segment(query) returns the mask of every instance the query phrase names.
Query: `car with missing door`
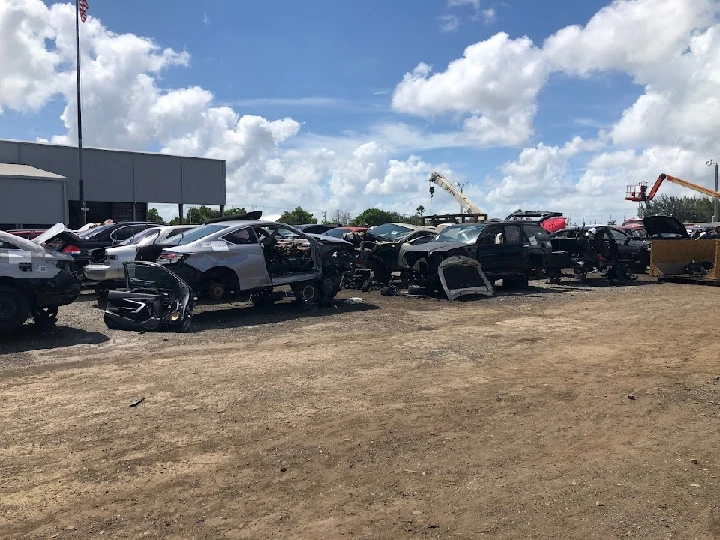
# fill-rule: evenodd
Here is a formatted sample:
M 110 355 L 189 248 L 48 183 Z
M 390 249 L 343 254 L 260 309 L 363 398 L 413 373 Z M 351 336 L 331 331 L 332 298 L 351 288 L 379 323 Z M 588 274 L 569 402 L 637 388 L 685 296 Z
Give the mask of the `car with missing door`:
M 542 276 L 552 249 L 549 233 L 536 222 L 518 220 L 516 221 L 490 221 L 452 225 L 444 229 L 430 242 L 412 246 L 403 246 L 401 256 L 404 270 L 408 277 L 408 281 L 415 290 L 423 289 L 428 294 L 433 294 L 441 290 L 438 270 L 442 262 L 451 257 L 465 257 L 478 261 L 484 274 L 491 283 L 501 279 L 504 287 L 523 288 L 528 286 L 529 279 Z
M 289 285 L 298 300 L 310 302 L 323 302 L 331 300 L 341 288 L 343 273 L 352 268 L 354 257 L 352 244 L 329 236 L 304 233 L 289 225 L 261 220 L 229 220 L 217 223 L 209 223 L 167 240 L 175 245 L 162 250 L 155 262 L 165 265 L 186 282 L 201 296 L 218 302 L 233 297 L 248 298 L 256 304 L 268 304 L 274 301 L 273 290 L 280 286 Z

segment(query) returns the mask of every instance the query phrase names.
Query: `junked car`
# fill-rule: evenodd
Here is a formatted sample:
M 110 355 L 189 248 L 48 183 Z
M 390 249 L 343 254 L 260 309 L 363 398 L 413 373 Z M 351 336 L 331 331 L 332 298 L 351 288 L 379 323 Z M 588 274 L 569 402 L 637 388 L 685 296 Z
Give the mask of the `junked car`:
M 52 243 L 59 240 L 64 244 L 63 252 L 70 254 L 74 260 L 74 269 L 82 275 L 83 268 L 90 263 L 92 259 L 96 257 L 96 262 L 101 262 L 104 258 L 104 249 L 119 244 L 123 241 L 148 228 L 157 226 L 153 223 L 141 222 L 122 222 L 98 226 L 79 233 L 73 232 L 60 223 L 52 227 L 33 240 L 43 243 Z
M 194 228 L 194 225 L 180 225 L 176 226 L 159 226 L 146 229 L 113 247 L 102 249 L 103 262 L 94 262 L 84 267 L 84 276 L 90 281 L 97 282 L 96 292 L 100 295 L 105 294 L 109 288 L 118 282 L 125 280 L 123 263 L 135 261 L 141 248 L 163 243 L 167 239 Z M 94 251 L 93 256 L 96 260 L 100 259 L 101 254 Z
M 0 333 L 9 333 L 23 325 L 28 318 L 32 317 L 37 325 L 54 324 L 57 320 L 59 306 L 68 305 L 75 301 L 81 292 L 80 281 L 72 271 L 73 257 L 58 250 L 46 247 L 37 242 L 0 232 Z
M 216 301 L 224 300 L 232 294 L 252 300 L 256 304 L 269 304 L 275 300 L 273 289 L 288 284 L 298 300 L 308 302 L 328 302 L 340 291 L 343 273 L 353 267 L 353 247 L 349 242 L 322 235 L 306 234 L 288 225 L 262 220 L 230 220 L 201 226 L 168 240 L 177 246 L 164 249 L 157 258 L 157 262 L 164 265 L 190 285 L 200 295 Z
M 440 280 L 439 269 L 443 261 L 452 257 L 462 257 L 471 259 L 479 262 L 483 273 L 491 284 L 502 278 L 504 287 L 515 288 L 523 288 L 528 286 L 529 278 L 541 275 L 546 265 L 551 249 L 549 233 L 537 223 L 528 221 L 519 221 L 468 223 L 448 226 L 430 242 L 414 246 L 403 247 L 402 254 L 403 266 L 410 275 L 409 281 L 413 290 L 420 291 L 424 294 L 432 295 L 442 290 Z
M 611 282 L 625 282 L 636 278 L 630 270 L 644 271 L 649 261 L 648 242 L 633 238 L 621 231 L 609 226 L 585 226 L 566 229 L 555 233 L 551 240 L 553 248 L 547 271 L 551 282 L 560 283 L 566 269 L 572 269 L 574 280 L 584 281 L 591 272 Z
M 400 263 L 400 252 L 403 244 L 415 245 L 431 241 L 437 234 L 434 227 L 421 227 L 405 223 L 388 223 L 368 229 L 364 234 L 364 238 L 360 245 L 360 253 L 357 263 L 371 270 L 376 281 L 382 284 L 388 284 L 392 278 L 392 273 L 402 270 Z
M 125 282 L 125 289 L 109 291 L 104 316 L 105 324 L 111 329 L 142 331 L 158 331 L 169 330 L 184 332 L 188 330 L 191 323 L 195 299 L 194 292 L 184 281 L 168 269 L 158 264 L 147 262 L 124 262 L 123 267 Z
M 635 237 L 617 227 L 611 226 L 599 226 L 586 225 L 579 227 L 572 227 L 560 230 L 550 236 L 554 251 L 564 251 L 576 256 L 580 256 L 582 249 L 582 238 L 587 236 L 591 230 L 597 231 L 601 229 L 611 236 L 615 244 L 614 248 L 609 241 L 605 242 L 613 252 L 608 251 L 609 255 L 622 262 L 633 271 L 641 273 L 645 272 L 650 262 L 650 244 L 647 240 Z

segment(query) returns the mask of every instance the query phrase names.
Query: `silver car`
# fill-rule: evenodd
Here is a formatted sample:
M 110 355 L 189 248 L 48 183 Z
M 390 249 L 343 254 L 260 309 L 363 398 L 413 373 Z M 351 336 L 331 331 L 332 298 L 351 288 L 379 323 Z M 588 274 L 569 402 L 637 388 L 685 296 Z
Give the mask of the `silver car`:
M 274 299 L 273 288 L 289 284 L 298 300 L 303 301 L 322 302 L 331 300 L 340 289 L 343 273 L 353 267 L 353 246 L 346 241 L 326 236 L 306 234 L 288 225 L 267 221 L 227 221 L 198 226 L 174 240 L 175 246 L 164 249 L 156 262 L 167 265 L 199 294 L 214 300 L 223 300 L 231 293 L 251 299 L 256 304 L 271 303 Z
M 99 282 L 125 280 L 123 263 L 135 261 L 139 249 L 146 246 L 161 243 L 167 239 L 194 228 L 194 225 L 179 225 L 177 226 L 159 226 L 146 229 L 121 243 L 117 246 L 104 249 L 104 261 L 87 265 L 84 269 L 84 276 L 90 281 Z
M 52 249 L 37 242 L 24 239 L 4 232 L 0 232 L 0 333 L 9 333 L 23 325 L 31 315 L 37 324 L 54 324 L 57 320 L 58 306 L 70 304 L 76 300 L 81 290 L 80 280 L 70 271 L 73 260 L 71 255 L 60 252 L 64 246 L 62 243 L 55 244 Z

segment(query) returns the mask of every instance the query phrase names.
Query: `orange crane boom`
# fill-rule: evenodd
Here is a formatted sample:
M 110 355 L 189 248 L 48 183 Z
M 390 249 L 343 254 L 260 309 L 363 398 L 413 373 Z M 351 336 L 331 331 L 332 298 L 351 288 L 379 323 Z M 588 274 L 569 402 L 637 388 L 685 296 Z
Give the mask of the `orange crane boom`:
M 720 192 L 668 175 L 661 173 L 648 194 L 647 190 L 648 184 L 645 182 L 635 185 L 631 185 L 627 186 L 626 195 L 625 199 L 634 202 L 644 202 L 653 200 L 657 193 L 662 183 L 666 180 L 701 193 L 714 198 L 720 198 Z

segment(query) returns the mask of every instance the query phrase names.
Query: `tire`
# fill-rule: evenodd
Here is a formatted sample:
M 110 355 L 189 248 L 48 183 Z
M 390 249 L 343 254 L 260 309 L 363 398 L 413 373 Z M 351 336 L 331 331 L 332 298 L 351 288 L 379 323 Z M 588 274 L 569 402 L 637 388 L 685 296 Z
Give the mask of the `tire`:
M 291 287 L 296 299 L 300 303 L 314 303 L 319 301 L 320 295 L 320 290 L 317 282 L 311 282 L 306 282 L 294 284 Z
M 275 301 L 273 290 L 274 289 L 270 288 L 258 292 L 251 295 L 250 299 L 254 306 L 259 307 L 267 307 L 273 305 Z
M 379 264 L 374 272 L 374 279 L 378 282 L 385 285 L 389 284 L 392 278 L 392 272 L 382 264 Z
M 192 321 L 192 314 L 190 313 L 186 313 L 185 317 L 181 324 L 177 327 L 175 331 L 178 333 L 186 333 L 189 331 Z
M 529 286 L 529 281 L 527 276 L 513 276 L 511 277 L 503 278 L 503 288 L 512 289 L 527 289 Z
M 0 333 L 9 333 L 21 327 L 27 319 L 30 313 L 30 309 L 28 301 L 24 294 L 16 287 L 4 285 L 0 285 Z
M 99 302 L 106 301 L 108 296 L 109 291 L 111 287 L 111 281 L 101 281 L 96 285 L 95 289 L 95 293 L 97 298 Z
M 225 284 L 221 282 L 217 281 L 211 281 L 209 285 L 207 293 L 209 298 L 214 301 L 221 301 L 226 297 L 227 291 Z
M 58 307 L 57 306 L 53 307 L 38 308 L 33 314 L 34 323 L 38 326 L 49 327 L 53 326 L 57 323 L 58 317 Z
M 342 284 L 341 275 L 330 273 L 319 280 L 319 286 L 322 301 L 327 302 L 332 301 L 341 289 Z

